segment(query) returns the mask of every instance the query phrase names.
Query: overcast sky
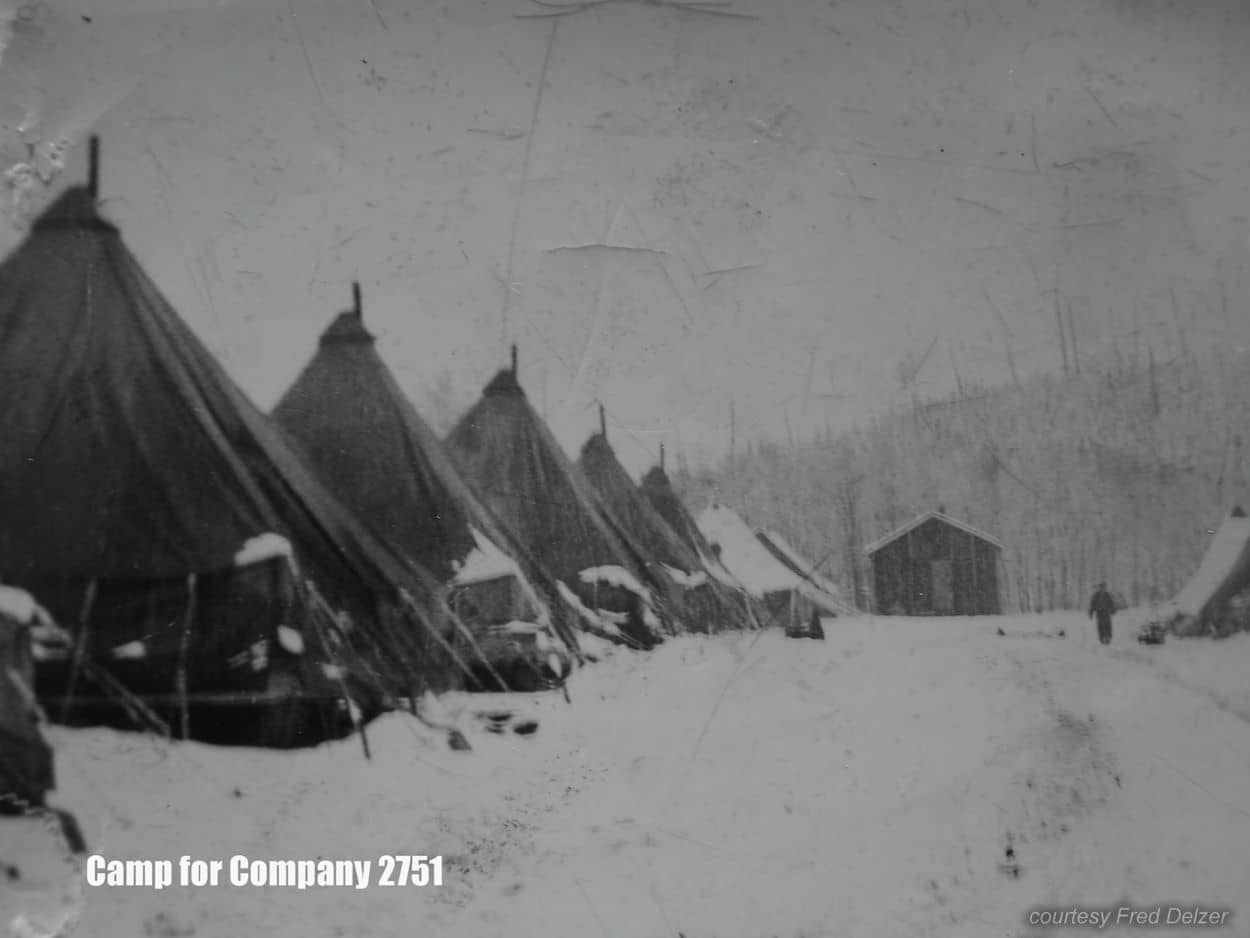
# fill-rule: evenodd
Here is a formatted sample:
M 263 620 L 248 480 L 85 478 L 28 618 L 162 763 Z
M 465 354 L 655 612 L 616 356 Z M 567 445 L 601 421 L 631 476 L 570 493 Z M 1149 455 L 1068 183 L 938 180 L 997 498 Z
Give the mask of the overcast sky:
M 0 243 L 6 253 L 22 236 L 20 221 L 83 172 L 85 134 L 102 135 L 104 209 L 183 316 L 259 406 L 273 406 L 358 278 L 381 350 L 419 406 L 429 410 L 440 379 L 468 405 L 518 341 L 523 383 L 572 453 L 596 426 L 595 401 L 605 402 L 612 436 L 631 471 L 645 469 L 661 439 L 695 459 L 724 453 L 732 400 L 739 439 L 806 437 L 907 399 L 901 373 L 927 353 L 914 384 L 923 394 L 950 391 L 956 381 L 1007 382 L 1010 361 L 1020 373 L 1061 367 L 1055 305 L 1070 313 L 1082 355 L 1238 347 L 1250 322 L 1250 5 L 1241 0 L 915 0 L 735 0 L 732 9 L 756 18 L 717 16 L 622 0 L 553 19 L 531 0 L 55 0 L 0 0 L 0 146 L 5 168 L 32 161 L 52 183 L 31 188 L 10 172 Z M 64 137 L 72 145 L 60 174 L 46 144 Z

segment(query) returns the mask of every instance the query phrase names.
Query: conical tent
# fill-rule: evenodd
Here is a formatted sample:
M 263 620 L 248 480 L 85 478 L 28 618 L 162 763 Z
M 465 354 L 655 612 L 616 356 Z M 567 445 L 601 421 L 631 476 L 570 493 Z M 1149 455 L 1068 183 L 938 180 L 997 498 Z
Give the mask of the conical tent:
M 596 490 L 607 512 L 653 566 L 657 580 L 666 580 L 669 585 L 668 594 L 674 606 L 679 609 L 686 627 L 700 631 L 747 627 L 750 623 L 741 604 L 733 604 L 714 580 L 710 578 L 699 555 L 673 532 L 642 494 L 615 455 L 607 438 L 606 427 L 601 427 L 601 432 L 590 437 L 582 449 L 577 465 Z
M 665 470 L 663 462 L 663 450 L 661 446 L 661 462 L 652 468 L 644 475 L 640 488 L 642 494 L 678 537 L 699 556 L 709 574 L 725 588 L 743 596 L 747 605 L 748 615 L 756 625 L 760 621 L 763 610 L 751 604 L 751 595 L 737 578 L 725 567 L 676 492 Z
M 667 523 L 672 531 L 691 549 L 706 560 L 713 558 L 711 546 L 674 489 L 662 463 L 650 468 L 643 478 L 639 489 L 654 509 Z
M 576 639 L 565 621 L 554 583 L 472 491 L 453 464 L 442 443 L 419 414 L 377 351 L 375 338 L 365 327 L 357 286 L 355 308 L 340 314 L 321 336 L 317 352 L 272 412 L 275 422 L 292 439 L 333 494 L 400 553 L 414 559 L 443 582 L 456 588 L 457 596 L 477 590 L 471 601 L 456 602 L 457 610 L 471 625 L 502 624 L 514 619 L 553 616 L 553 624 L 574 648 Z
M 1243 611 L 1239 616 L 1231 607 L 1235 597 L 1250 595 L 1250 520 L 1238 505 L 1226 517 L 1214 534 L 1198 567 L 1182 589 L 1165 607 L 1168 626 L 1178 635 L 1224 634 L 1245 628 Z
M 659 621 L 645 622 L 655 614 L 655 582 L 635 548 L 628 543 L 600 507 L 593 489 L 563 452 L 553 435 L 530 405 L 513 370 L 501 370 L 486 387 L 481 398 L 452 431 L 447 440 L 448 450 L 477 493 L 539 560 L 587 612 L 598 610 L 629 614 L 633 639 L 643 645 L 652 644 Z
M 5 402 L 5 444 L 0 453 L 0 578 L 30 590 L 78 639 L 74 655 L 114 660 L 150 695 L 207 698 L 223 687 L 256 695 L 284 653 L 298 658 L 302 683 L 338 670 L 348 657 L 386 687 L 411 687 L 417 672 L 431 664 L 429 642 L 443 627 L 437 583 L 370 535 L 323 487 L 193 335 L 126 247 L 116 227 L 98 215 L 93 189 L 70 188 L 38 219 L 28 237 L 0 266 L 0 399 Z M 308 660 L 337 646 L 335 668 L 311 667 Z

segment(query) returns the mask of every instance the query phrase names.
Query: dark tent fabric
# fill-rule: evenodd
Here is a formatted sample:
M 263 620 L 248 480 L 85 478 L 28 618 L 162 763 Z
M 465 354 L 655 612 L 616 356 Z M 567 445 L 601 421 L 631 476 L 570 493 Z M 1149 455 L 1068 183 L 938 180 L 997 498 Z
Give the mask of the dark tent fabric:
M 744 610 L 729 599 L 716 581 L 710 578 L 698 553 L 679 537 L 644 497 L 617 458 L 602 431 L 591 436 L 583 447 L 577 465 L 596 490 L 607 512 L 651 563 L 655 577 L 669 584 L 668 594 L 681 613 L 686 628 L 701 631 L 748 627 Z M 653 568 L 658 563 L 662 569 Z
M 54 787 L 53 753 L 39 732 L 37 707 L 33 696 L 34 672 L 30 635 L 33 618 L 17 614 L 8 602 L 0 601 L 0 813 L 25 811 L 44 805 L 46 793 Z M 19 593 L 11 588 L 0 586 L 6 596 Z
M 0 266 L 0 398 L 5 404 L 5 444 L 0 454 L 0 578 L 29 589 L 67 628 L 76 629 L 85 607 L 101 623 L 108 618 L 101 604 L 108 590 L 162 583 L 173 590 L 200 573 L 226 577 L 244 543 L 275 533 L 290 542 L 301 574 L 294 585 L 302 595 L 310 582 L 337 614 L 340 626 L 372 676 L 393 686 L 410 686 L 416 672 L 431 665 L 429 639 L 442 625 L 438 583 L 374 538 L 324 489 L 285 441 L 242 393 L 179 317 L 127 248 L 116 227 L 100 216 L 89 189 L 69 188 L 36 222 L 29 236 Z M 210 623 L 200 615 L 193 627 L 203 634 L 232 627 L 231 615 Z M 92 628 L 92 640 L 106 643 L 109 637 Z
M 553 581 L 471 490 L 434 432 L 422 418 L 377 351 L 374 337 L 366 328 L 359 308 L 341 313 L 322 334 L 316 354 L 272 411 L 273 420 L 295 443 L 330 491 L 401 554 L 412 558 L 446 584 L 477 545 L 473 528 L 510 558 L 547 607 L 562 638 L 576 649 L 576 640 Z
M 662 465 L 653 466 L 644 476 L 640 486 L 641 492 L 660 516 L 680 539 L 701 558 L 710 559 L 714 556 L 711 545 L 706 539 L 674 489 Z
M 713 548 L 676 492 L 663 466 L 663 453 L 661 450 L 661 463 L 651 468 L 643 477 L 639 490 L 643 497 L 676 536 L 699 557 L 708 573 L 718 582 L 721 594 L 731 597 L 731 605 L 736 610 L 741 609 L 740 618 L 748 627 L 757 627 L 765 619 L 765 610 L 721 564 Z
M 620 567 L 646 589 L 656 592 L 662 586 L 653 578 L 643 558 L 602 511 L 592 487 L 563 452 L 558 442 L 528 401 L 513 370 L 501 370 L 486 387 L 481 398 L 452 431 L 447 440 L 448 450 L 475 490 L 548 570 L 583 600 L 601 608 L 637 614 L 632 598 L 582 582 L 578 574 L 591 568 L 609 566 Z M 643 636 L 642 644 L 650 644 L 656 636 Z
M 273 410 L 272 418 L 298 446 L 329 489 L 362 520 L 441 581 L 451 580 L 455 567 L 474 547 L 466 504 L 472 497 L 456 486 L 457 475 L 443 451 L 441 444 L 409 403 L 375 349 L 374 340 L 355 311 L 342 312 L 322 334 L 317 352 Z
M 634 540 L 646 557 L 688 573 L 698 570 L 700 565 L 697 555 L 673 533 L 640 494 L 603 433 L 595 433 L 583 445 L 577 465 L 608 509 Z

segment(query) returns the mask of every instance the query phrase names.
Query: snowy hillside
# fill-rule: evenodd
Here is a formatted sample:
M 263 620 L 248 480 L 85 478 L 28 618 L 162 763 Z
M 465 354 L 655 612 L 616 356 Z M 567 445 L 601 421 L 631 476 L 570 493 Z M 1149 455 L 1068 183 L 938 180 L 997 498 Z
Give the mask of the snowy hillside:
M 1250 381 L 1250 355 L 1232 349 L 1157 363 L 1143 348 L 1137 356 L 1087 363 L 1082 375 L 1035 377 L 1016 387 L 968 389 L 966 396 L 923 403 L 844 434 L 828 434 L 789 446 L 755 446 L 701 478 L 673 479 L 696 504 L 716 499 L 741 511 L 752 526 L 774 527 L 808 557 L 830 557 L 828 568 L 849 592 L 857 581 L 862 595 L 869 582 L 862 546 L 923 511 L 940 508 L 999 537 L 1006 544 L 1004 600 L 1010 608 L 1034 610 L 1081 607 L 1100 578 L 1134 604 L 1170 598 L 1194 572 L 1213 533 L 1234 503 L 1250 503 L 1250 465 L 1245 428 L 1250 427 L 1250 404 L 1243 390 Z
M 1250 637 L 1138 647 L 1118 622 L 1116 644 L 1100 649 L 1085 619 L 1064 615 L 972 620 L 829 620 L 826 642 L 787 640 L 774 633 L 676 639 L 646 656 L 623 651 L 574 675 L 570 705 L 558 696 L 449 700 L 445 719 L 461 724 L 475 748 L 457 753 L 410 717 L 392 714 L 370 728 L 371 762 L 354 739 L 302 753 L 262 753 L 165 742 L 103 730 L 54 730 L 63 804 L 78 812 L 93 850 L 115 857 L 373 857 L 382 852 L 444 855 L 445 885 L 420 889 L 86 889 L 74 872 L 48 863 L 0 886 L 0 907 L 7 925 L 21 908 L 35 925 L 78 905 L 85 910 L 77 934 L 95 936 L 376 935 L 585 936 L 724 938 L 868 935 L 1034 938 L 1023 918 L 1034 905 L 1191 903 L 1225 908 L 1242 901 L 1250 852 L 1244 781 L 1250 774 L 1250 696 L 1244 680 Z M 518 706 L 541 722 L 533 736 L 489 735 L 468 705 Z M 0 860 L 12 864 L 11 838 L 7 827 Z

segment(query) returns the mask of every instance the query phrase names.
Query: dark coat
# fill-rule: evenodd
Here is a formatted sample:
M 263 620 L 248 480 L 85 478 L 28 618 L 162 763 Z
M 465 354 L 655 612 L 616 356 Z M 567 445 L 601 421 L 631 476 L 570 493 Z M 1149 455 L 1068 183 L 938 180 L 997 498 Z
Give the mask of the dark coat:
M 1117 610 L 1115 601 L 1109 592 L 1104 589 L 1097 589 L 1090 600 L 1089 613 L 1091 617 L 1097 615 L 1100 619 L 1105 618 L 1109 619 Z

